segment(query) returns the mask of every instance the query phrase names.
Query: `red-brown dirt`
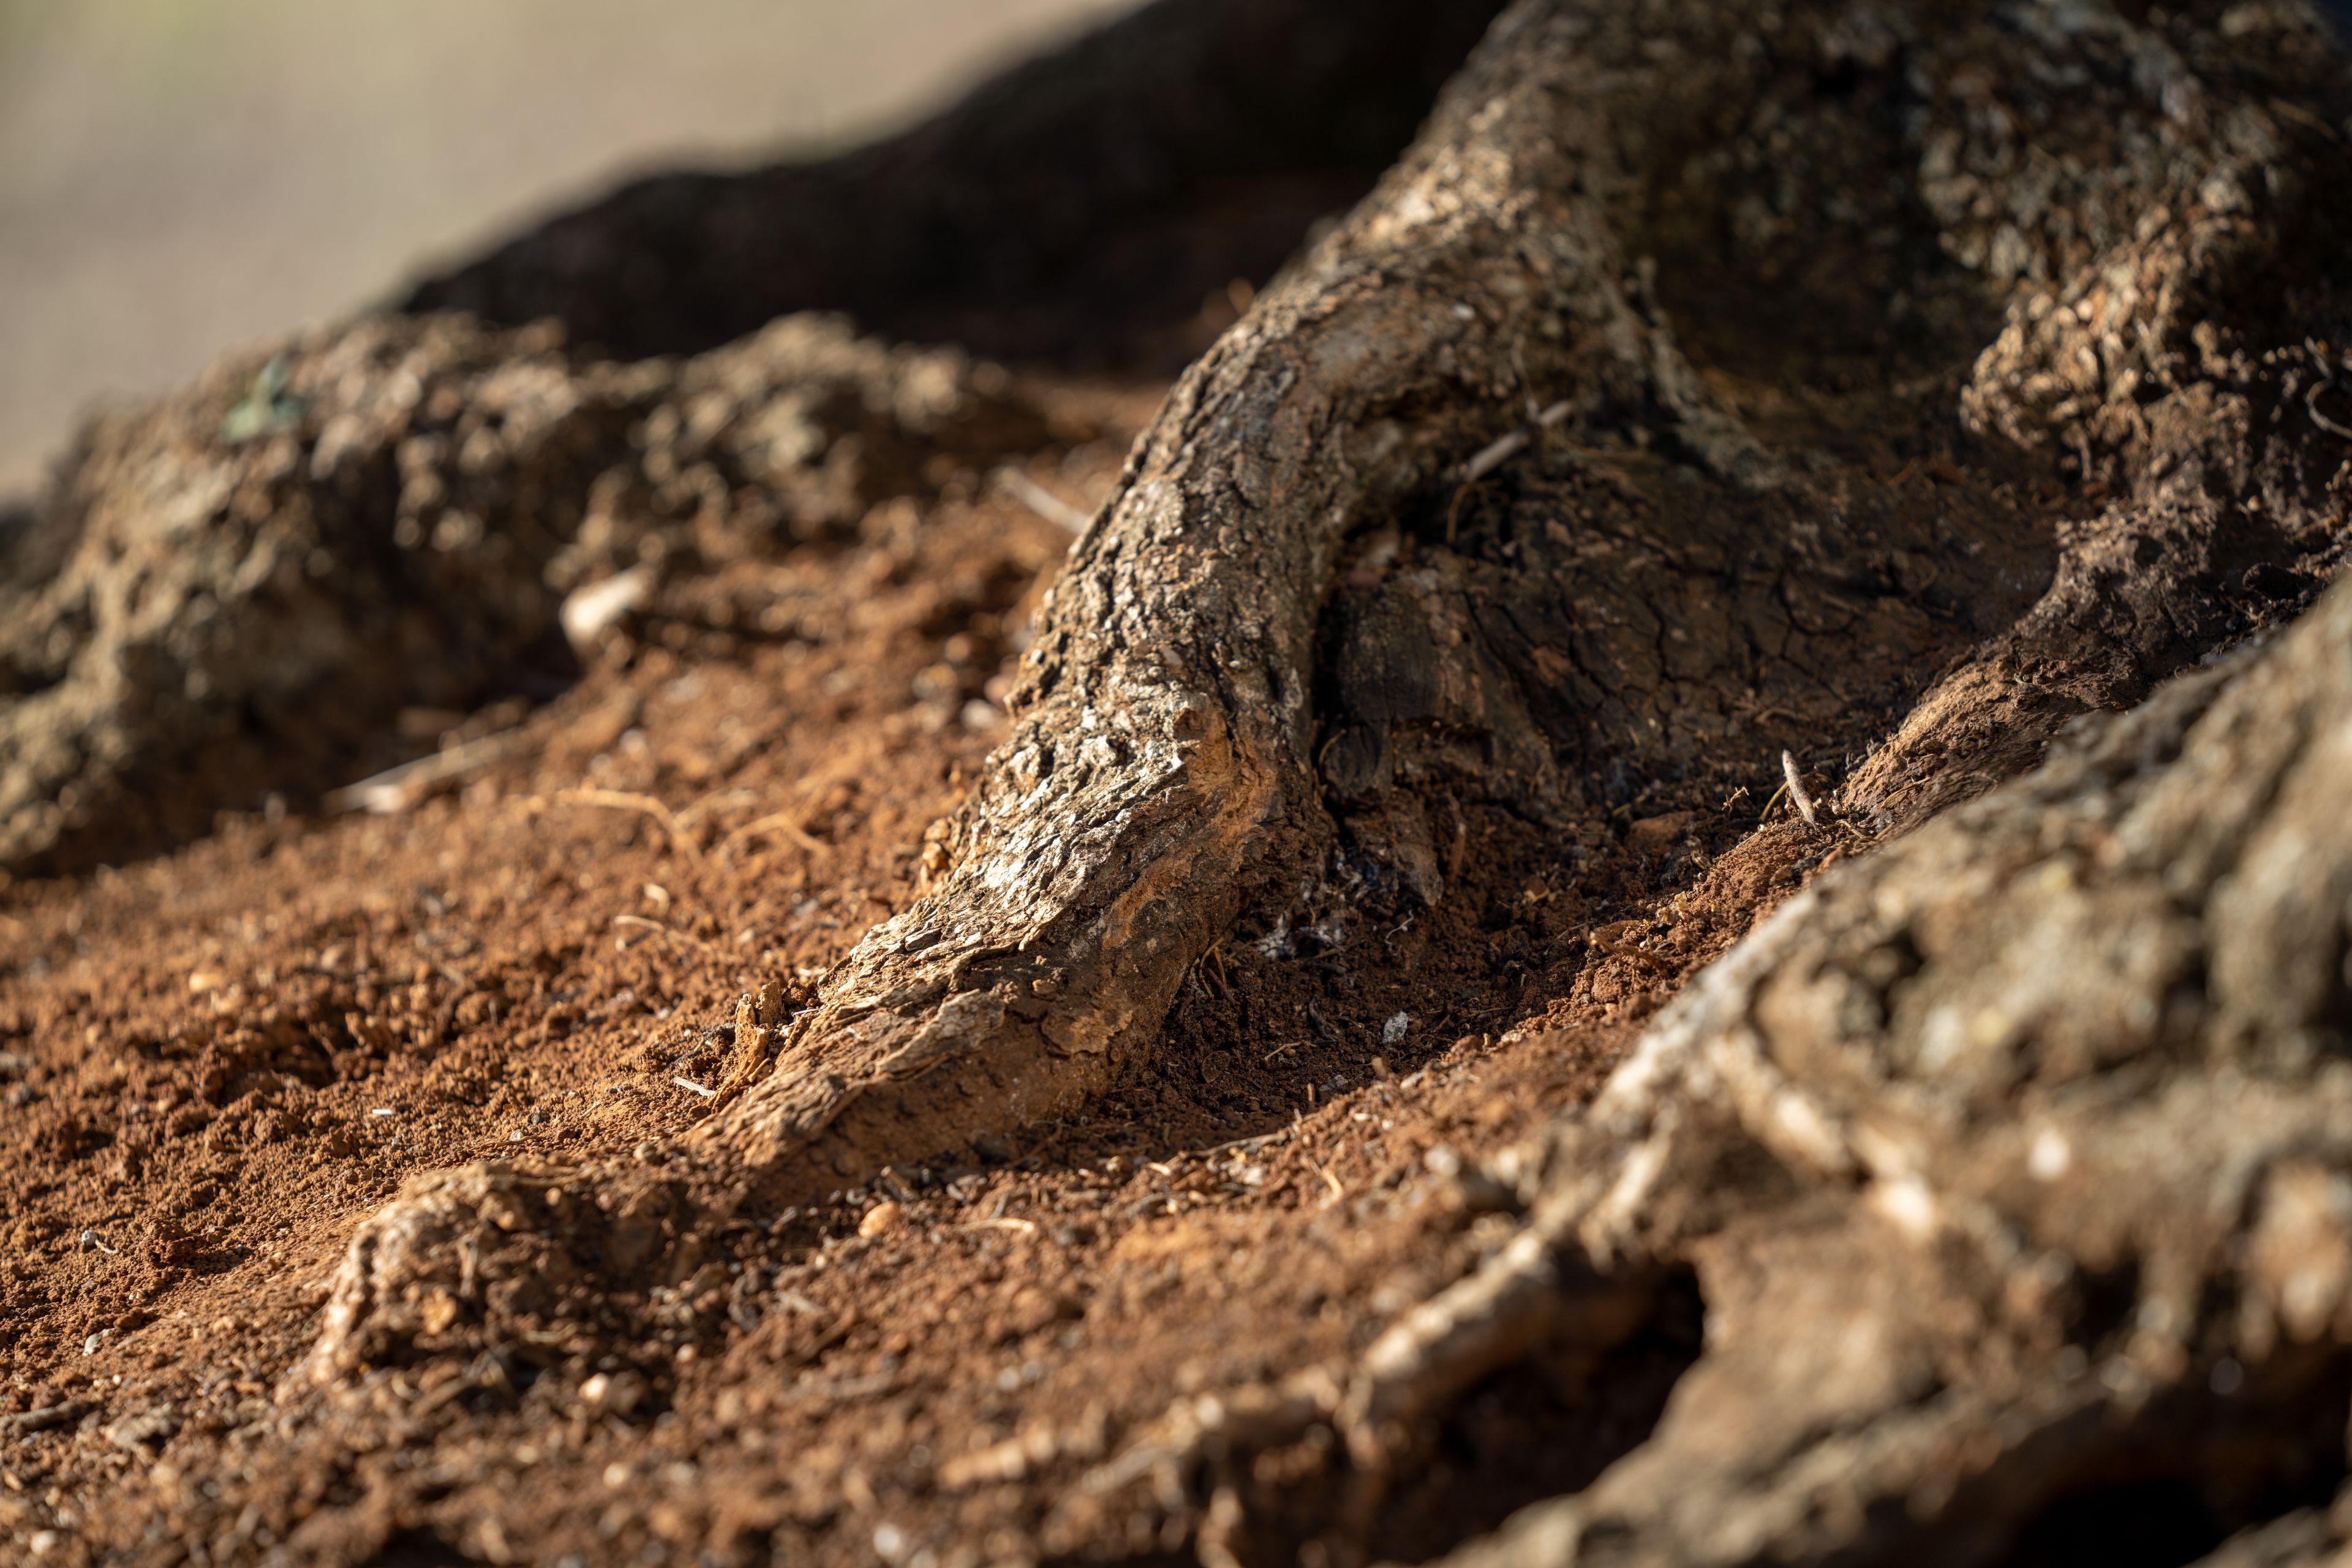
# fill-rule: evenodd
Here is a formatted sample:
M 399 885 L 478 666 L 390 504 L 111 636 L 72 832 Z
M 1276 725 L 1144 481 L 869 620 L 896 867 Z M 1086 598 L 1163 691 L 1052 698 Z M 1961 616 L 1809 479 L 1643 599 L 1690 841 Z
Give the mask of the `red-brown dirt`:
M 755 570 L 796 576 L 831 608 L 825 632 L 778 641 L 658 621 L 613 642 L 575 689 L 536 710 L 408 716 L 446 747 L 502 732 L 506 756 L 394 816 L 238 816 L 176 855 L 0 894 L 0 1176 L 6 1226 L 0 1275 L 0 1514 L 27 1557 L 204 1562 L 270 1549 L 333 1561 L 1002 1561 L 1159 1553 L 1159 1521 L 1078 1484 L 1178 1397 L 1340 1357 L 1503 1239 L 1442 1147 L 1476 1160 L 1590 1091 L 1664 990 L 1837 846 L 1789 820 L 1746 837 L 1764 790 L 1601 813 L 1570 843 L 1478 808 L 1460 822 L 1458 891 L 1426 915 L 1411 973 L 1234 938 L 1185 983 L 1159 1072 L 1075 1120 L 733 1230 L 691 1280 L 618 1303 L 605 1332 L 458 1366 L 370 1373 L 356 1408 L 315 1406 L 294 1374 L 351 1230 L 412 1176 L 477 1160 L 574 1165 L 657 1152 L 701 1112 L 727 1062 L 734 997 L 767 975 L 811 981 L 926 877 L 926 828 L 951 811 L 1002 727 L 992 705 L 1068 533 L 971 472 L 928 506 L 880 505 L 846 545 L 804 546 Z M 1627 1351 L 1605 1419 L 1562 1422 L 1561 1391 L 1591 1369 L 1525 1367 L 1465 1403 L 1374 1530 L 1386 1552 L 1428 1555 L 1637 1441 L 1690 1343 Z M 1029 472 L 1081 502 L 1099 492 L 1157 389 L 1066 386 L 1053 393 L 1106 434 Z M 1304 1540 L 1337 1504 L 1332 1456 L 1303 1451 L 1256 1467 Z

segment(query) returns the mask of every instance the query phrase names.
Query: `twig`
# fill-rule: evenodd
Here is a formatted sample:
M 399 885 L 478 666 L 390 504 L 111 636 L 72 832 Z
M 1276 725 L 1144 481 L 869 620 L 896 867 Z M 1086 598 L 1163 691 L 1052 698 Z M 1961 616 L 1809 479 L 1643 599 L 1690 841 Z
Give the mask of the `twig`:
M 1344 1198 L 1346 1194 L 1344 1186 L 1328 1169 L 1318 1163 L 1310 1160 L 1310 1163 L 1321 1178 L 1330 1187 L 1332 1195 L 1331 1201 L 1335 1203 Z
M 781 833 L 800 847 L 812 852 L 821 851 L 829 847 L 807 832 L 798 820 L 799 814 L 796 809 L 788 809 L 767 816 L 730 832 L 720 846 L 722 853 L 740 841 L 772 831 Z
M 524 732 L 518 727 L 488 735 L 399 765 L 330 793 L 323 803 L 331 812 L 365 811 L 374 815 L 397 815 L 414 808 L 446 786 L 521 751 Z
M 755 791 L 746 788 L 722 788 L 709 792 L 677 811 L 677 818 L 682 826 L 691 826 L 710 811 L 727 805 L 751 803 L 758 798 Z
M 667 833 L 673 847 L 689 859 L 699 862 L 702 853 L 675 813 L 664 803 L 650 795 L 588 787 L 563 790 L 557 798 L 562 801 L 601 807 L 637 811 L 655 818 Z
M 1213 1147 L 1204 1152 L 1211 1155 L 1234 1151 L 1250 1152 L 1291 1136 L 1291 1130 L 1286 1129 L 1275 1132 L 1237 1140 Z
M 679 939 L 708 952 L 719 952 L 712 944 L 690 932 L 678 930 L 645 917 L 629 914 L 613 916 L 613 924 L 647 930 L 661 935 Z
M 1475 481 L 1465 479 L 1455 489 L 1447 508 L 1444 538 L 1444 542 L 1450 547 L 1455 542 L 1459 518 L 1464 503 L 1475 488 Z
M 0 1429 L 17 1434 L 27 1434 L 48 1429 L 77 1419 L 90 1408 L 82 1402 L 69 1400 L 41 1409 L 0 1416 Z
M 2352 426 L 2347 426 L 2334 420 L 2321 412 L 2315 404 L 2318 394 L 2333 383 L 2314 383 L 2306 392 L 2304 399 L 2307 414 L 2321 429 L 2352 440 Z
M 1791 752 L 1784 748 L 1781 756 L 1786 787 L 1792 803 L 1808 826 L 1818 826 L 1818 816 L 1814 802 L 1803 786 L 1796 762 Z
M 1538 433 L 1564 420 L 1573 408 L 1570 400 L 1561 400 L 1540 411 L 1529 421 L 1491 442 L 1475 453 L 1460 467 L 1454 478 L 1465 486 L 1475 482 L 1528 445 Z
M 1604 940 L 1596 936 L 1587 935 L 1584 939 L 1588 945 L 1606 954 L 1635 963 L 1655 973 L 1664 973 L 1665 966 L 1658 958 L 1638 948 Z
M 682 1077 L 673 1077 L 671 1081 L 677 1087 L 706 1099 L 715 1098 L 718 1090 Z
M 996 470 L 997 481 L 1016 499 L 1041 517 L 1076 534 L 1083 531 L 1090 522 L 1090 516 L 1045 489 L 1019 469 L 1007 466 Z

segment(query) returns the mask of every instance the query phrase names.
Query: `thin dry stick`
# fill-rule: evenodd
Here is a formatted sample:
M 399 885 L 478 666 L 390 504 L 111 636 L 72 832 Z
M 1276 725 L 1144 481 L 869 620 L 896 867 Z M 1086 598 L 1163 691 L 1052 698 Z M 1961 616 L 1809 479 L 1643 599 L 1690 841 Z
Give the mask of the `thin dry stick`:
M 720 845 L 722 853 L 741 842 L 766 833 L 780 833 L 799 847 L 812 852 L 821 851 L 829 847 L 810 834 L 798 823 L 798 809 L 787 809 L 762 817 L 730 832 Z
M 1034 1222 L 1023 1218 L 1007 1216 L 966 1223 L 958 1227 L 971 1230 L 984 1230 L 989 1229 L 1012 1230 L 1025 1234 L 1034 1234 L 1038 1228 Z
M 1786 785 L 1790 800 L 1806 824 L 1810 826 L 1819 826 L 1815 804 L 1802 784 L 1797 763 L 1791 752 L 1784 749 L 1781 757 Z
M 324 798 L 327 808 L 334 812 L 364 811 L 377 815 L 394 815 L 412 809 L 434 794 L 467 775 L 521 752 L 526 734 L 519 728 L 495 732 L 394 767 L 331 793 Z
M 675 813 L 665 804 L 652 795 L 590 787 L 565 789 L 558 797 L 561 801 L 609 808 L 638 811 L 655 818 L 666 831 L 673 847 L 690 860 L 700 862 L 702 853 Z
M 1504 435 L 1479 450 L 1463 464 L 1456 476 L 1459 481 L 1465 486 L 1476 481 L 1528 444 L 1538 432 L 1560 422 L 1571 410 L 1571 403 L 1564 399 L 1538 412 L 1531 421 Z
M 629 914 L 619 914 L 613 918 L 613 925 L 642 929 L 688 942 L 707 952 L 718 952 L 711 943 L 690 932 L 679 930 L 645 917 Z
M 1075 533 L 1082 532 L 1090 521 L 1089 514 L 1060 498 L 1018 469 L 1008 466 L 997 469 L 997 481 L 1024 505 L 1043 518 Z
M 691 826 L 711 811 L 731 805 L 751 804 L 757 799 L 756 792 L 743 787 L 722 787 L 711 791 L 678 810 L 677 814 L 677 819 L 682 826 Z

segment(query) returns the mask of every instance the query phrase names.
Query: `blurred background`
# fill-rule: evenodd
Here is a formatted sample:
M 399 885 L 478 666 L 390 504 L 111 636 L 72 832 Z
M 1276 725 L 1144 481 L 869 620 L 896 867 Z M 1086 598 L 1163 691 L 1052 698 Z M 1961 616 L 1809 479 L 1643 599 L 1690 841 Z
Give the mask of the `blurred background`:
M 404 280 L 630 174 L 686 163 L 721 168 L 761 161 L 783 149 L 832 150 L 909 122 L 1000 66 L 1129 8 L 1137 0 L 0 0 L 0 500 L 30 490 L 93 399 L 130 400 L 170 387 L 220 353 L 394 296 Z

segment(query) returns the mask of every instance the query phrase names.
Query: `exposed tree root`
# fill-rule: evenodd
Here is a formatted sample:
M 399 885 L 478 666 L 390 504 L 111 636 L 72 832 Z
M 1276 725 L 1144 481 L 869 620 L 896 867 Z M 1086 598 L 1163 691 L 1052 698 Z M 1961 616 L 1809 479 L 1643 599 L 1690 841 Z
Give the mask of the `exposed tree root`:
M 1517 612 L 1519 598 L 1587 606 L 1614 592 L 1636 612 L 1706 572 L 1706 547 L 1654 526 L 1666 556 L 1653 587 L 1637 561 L 1541 573 L 1541 542 L 1524 542 L 1514 575 L 1440 549 L 1359 569 L 1410 616 L 1403 630 L 1339 641 L 1337 712 L 1318 712 L 1310 679 L 1320 599 L 1352 532 L 1397 519 L 1520 401 L 1568 391 L 1582 413 L 1560 427 L 1582 444 L 1632 423 L 1689 457 L 1707 501 L 1789 531 L 1779 596 L 1834 595 L 1833 517 L 1869 484 L 1812 450 L 1772 453 L 1739 425 L 1645 310 L 1611 197 L 1664 179 L 1661 151 L 1620 148 L 1628 123 L 1671 148 L 1674 121 L 1616 96 L 1653 90 L 1663 14 L 1621 32 L 1572 8 L 1525 7 L 1502 23 L 1450 93 L 1422 143 L 1376 196 L 1188 376 L 1054 593 L 1014 700 L 1020 723 L 961 819 L 948 875 L 850 958 L 765 1085 L 706 1130 L 707 1147 L 772 1201 L 1066 1107 L 1105 1084 L 1154 1034 L 1181 973 L 1246 907 L 1275 908 L 1347 837 L 1410 879 L 1431 859 L 1425 831 L 1391 826 L 1439 789 L 1483 790 L 1541 818 L 1611 763 L 1669 773 L 1679 736 L 1616 744 L 1609 686 L 1578 702 L 1580 664 L 1604 681 L 1638 667 L 1606 643 L 1609 616 L 1571 612 L 1553 646 L 1536 604 L 1504 626 L 1452 608 L 1449 579 L 1467 601 Z M 1855 806 L 1897 816 L 2011 768 L 2071 713 L 2126 700 L 2221 636 L 2235 608 L 2219 593 L 2238 557 L 2281 577 L 2339 548 L 2337 507 L 2318 491 L 2335 464 L 2304 459 L 2315 426 L 2221 455 L 2208 420 L 2186 449 L 2154 437 L 2176 404 L 2282 405 L 2299 372 L 2237 352 L 2236 384 L 2218 385 L 2180 353 L 2188 296 L 2286 265 L 2299 206 L 2256 232 L 2216 197 L 2176 235 L 2025 242 L 2010 331 L 1979 360 L 1961 402 L 1973 425 L 1995 427 L 2105 346 L 2124 414 L 2109 463 L 2150 476 L 2060 554 L 2057 587 L 1936 693 L 1854 785 Z M 2193 199 L 2179 184 L 2243 186 L 2290 133 L 2230 124 L 2201 162 L 2087 166 L 2074 213 Z M 2166 92 L 2202 91 L 2161 43 L 2123 30 L 2047 37 L 2048 66 L 2085 71 L 2155 49 L 2184 74 L 2102 110 L 2157 136 Z M 1890 21 L 1878 68 L 1966 80 L 1965 68 L 2024 71 L 1972 29 L 1914 40 Z M 1961 558 L 1980 550 L 1997 518 L 1914 558 L 1924 579 L 1955 559 L 1944 616 L 1964 621 L 2000 605 L 1997 587 L 1969 594 Z M 2075 331 L 2025 327 L 2124 263 L 2143 284 Z M 1649 666 L 1671 705 L 1676 683 L 1715 692 L 1749 658 L 1701 647 Z M 1798 625 L 1754 671 L 1769 683 L 1876 627 L 1813 632 Z M 2108 649 L 2029 701 L 2003 669 L 2050 668 L 2054 639 Z M 2003 167 L 2021 158 L 2001 141 L 1973 146 L 1963 104 L 1949 133 L 1919 133 L 1938 157 Z M 1983 175 L 1937 238 L 1955 250 L 1985 233 Z M 2224 540 L 2217 520 L 2249 489 L 2265 534 Z M 2104 562 L 2150 557 L 2126 589 L 2097 592 Z M 1827 23 L 1798 18 L 1785 46 L 1837 47 Z M 1326 815 L 1324 789 L 1373 820 L 1368 832 Z M 2138 385 L 2160 376 L 2179 384 L 2142 414 Z M 1738 76 L 1712 86 L 1770 99 L 1774 85 Z M 1652 611 L 1668 642 L 1705 624 Z M 1898 621 L 1910 598 L 1898 581 L 1874 613 Z M 1427 638 L 1422 668 L 1397 668 L 1403 638 Z M 1708 18 L 1676 16 L 1699 57 Z M 1475 735 L 1481 763 L 1444 754 Z M 2314 278 L 2311 302 L 2341 311 Z M 1952 643 L 1916 633 L 1925 656 Z
M 622 610 L 740 636 L 789 637 L 803 607 L 774 593 L 738 607 L 719 579 L 724 568 L 801 544 L 848 538 L 880 501 L 937 493 L 941 476 L 1048 442 L 1036 401 L 1004 372 L 951 351 L 914 352 L 860 339 L 838 318 L 797 317 L 697 360 L 621 365 L 576 358 L 544 329 L 492 334 L 461 320 L 372 320 L 225 363 L 194 389 L 152 410 L 93 424 L 0 581 L 0 869 L 58 871 L 140 853 L 210 830 L 215 811 L 259 809 L 271 793 L 299 810 L 369 770 L 404 708 L 467 710 L 499 696 L 551 696 L 579 669 L 558 624 L 569 595 L 624 579 L 641 585 Z
M 1359 1500 L 1416 1426 L 1472 1382 L 1557 1335 L 1601 1353 L 1631 1333 L 1662 1270 L 1695 1268 L 1708 1317 L 1707 1344 L 1654 1437 L 1580 1497 L 1528 1511 L 1459 1563 L 2011 1562 L 2040 1549 L 2053 1520 L 2151 1479 L 2186 1489 L 2218 1530 L 2260 1521 L 2330 1489 L 2343 1474 L 2352 1373 L 2340 1344 L 2352 1322 L 2352 1088 L 2338 1058 L 2352 1037 L 2352 826 L 2341 794 L 2352 769 L 2352 594 L 2340 590 L 2273 647 L 2180 680 L 2042 769 L 1792 899 L 1662 1016 L 1603 1094 L 1519 1161 L 1533 1206 L 1522 1234 L 1484 1268 L 1401 1321 L 1350 1369 L 1316 1371 L 1269 1392 L 1198 1396 L 1087 1483 L 1093 1493 L 1154 1474 L 1162 1507 L 1192 1507 L 1202 1473 L 1228 1474 L 1321 1426 L 1344 1436 Z M 1360 1553 L 1368 1514 L 1358 1500 L 1334 1507 L 1327 1550 Z M 1232 1506 L 1200 1510 L 1216 1556 L 1248 1532 Z M 2271 1531 L 2310 1556 L 2333 1537 L 2314 1514 Z M 2220 1560 L 2270 1561 L 2257 1537 Z
M 1403 915 L 1444 890 L 1443 810 L 1465 795 L 1543 823 L 1687 775 L 1697 741 L 1894 721 L 1940 664 L 1948 672 L 1841 795 L 1868 832 L 1915 820 L 2028 763 L 2065 719 L 2128 701 L 2231 633 L 2302 602 L 2343 548 L 2336 451 L 2302 402 L 2331 351 L 2304 342 L 2346 320 L 2329 189 L 2344 153 L 2281 93 L 2338 103 L 2343 77 L 2307 23 L 2232 33 L 2092 15 L 1796 8 L 1759 42 L 1712 5 L 1656 4 L 1633 12 L 1530 2 L 1496 24 L 1401 166 L 1185 377 L 1050 596 L 1013 703 L 1018 723 L 954 826 L 945 875 L 830 974 L 767 1073 L 679 1150 L 708 1219 L 792 1202 L 1083 1103 L 1147 1053 L 1184 973 L 1236 920 L 1349 919 L 1334 869 L 1360 884 L 1356 905 Z M 1823 321 L 1816 341 L 1792 345 L 1708 302 L 1709 289 L 1757 289 L 1812 248 L 1847 258 L 1788 285 Z M 1465 460 L 1543 408 L 1541 439 L 1467 489 Z M 1717 209 L 1779 157 L 1791 160 L 1786 215 Z M 2043 535 L 2053 513 L 2089 502 L 2098 514 Z M 1857 656 L 1885 684 L 1865 694 L 1845 677 Z M 606 1206 L 636 1203 L 642 1178 L 620 1175 Z
M 2270 651 L 2185 680 L 2021 784 L 1955 813 L 1792 901 L 1672 1009 L 1589 1112 L 1563 1125 L 1548 1152 L 1535 1230 L 1556 1229 L 1605 1273 L 1689 1261 L 1709 1306 L 1709 1345 L 1654 1441 L 1580 1499 L 1526 1518 L 1463 1562 L 1591 1560 L 1696 1563 L 1783 1559 L 1998 1561 L 2069 1496 L 2149 1476 L 2200 1489 L 2216 1520 L 2242 1523 L 2340 1477 L 2347 1372 L 2338 1345 L 2352 1306 L 2342 1215 L 2352 1157 L 2352 1106 L 2337 1058 L 2352 1027 L 2346 965 L 2352 843 L 2340 797 L 2352 742 L 2352 595 L 2338 592 Z
M 1121 1550 L 1101 1500 L 1145 1484 L 1212 1568 L 1303 1535 L 1254 1515 L 1258 1459 L 1339 1478 L 1305 1533 L 1335 1561 L 1372 1552 L 1382 1502 L 1465 1390 L 1535 1355 L 1605 1394 L 1611 1358 L 1694 1278 L 1708 1320 L 1703 1353 L 1655 1432 L 1580 1492 L 1465 1548 L 1463 1561 L 1956 1562 L 2048 1552 L 2108 1491 L 2155 1476 L 2194 1481 L 2217 1528 L 2284 1519 L 2228 1550 L 2275 1561 L 2333 1538 L 2293 1512 L 2341 1480 L 2352 1365 L 2352 598 L 2340 590 L 2273 645 L 2169 678 L 2310 605 L 2344 558 L 2351 175 L 2341 61 L 2307 17 L 2272 6 L 2131 16 L 2097 5 L 1827 3 L 1763 16 L 1706 0 L 1522 0 L 1454 79 L 1418 142 L 1186 375 L 1079 541 L 1024 659 L 1014 731 L 934 842 L 938 877 L 787 1016 L 780 993 L 746 999 L 720 1104 L 677 1144 L 618 1170 L 477 1165 L 416 1184 L 361 1228 L 333 1286 L 310 1378 L 360 1389 L 367 1368 L 591 1340 L 635 1290 L 711 1268 L 713 1230 L 1073 1110 L 1148 1061 L 1185 975 L 1229 934 L 1284 962 L 1375 930 L 1408 965 L 1413 921 L 1445 901 L 1516 896 L 1462 850 L 1473 811 L 1580 845 L 1696 801 L 1821 785 L 1817 808 L 1754 841 L 1804 832 L 1859 852 L 1715 963 L 1572 1117 L 1520 1163 L 1526 1228 L 1489 1266 L 1410 1313 L 1356 1363 L 1181 1406 L 1094 1475 L 1053 1529 L 1066 1550 Z M 516 588 L 470 620 L 492 664 L 552 625 L 551 562 L 720 552 L 750 500 L 814 494 L 765 520 L 845 519 L 927 474 L 934 452 L 1001 451 L 999 415 L 1036 439 L 1037 411 L 985 368 L 941 359 L 950 416 L 926 425 L 927 361 L 822 333 L 857 396 L 825 405 L 915 477 L 894 489 L 835 460 L 853 449 L 768 439 L 823 375 L 765 376 L 759 349 L 681 364 L 573 367 L 541 341 L 446 325 L 368 327 L 104 435 L 39 549 L 79 536 L 92 559 L 169 516 L 142 500 L 140 454 L 183 438 L 220 449 L 203 521 L 240 561 L 299 574 L 263 520 L 397 518 Z M 57 754 L 18 767 L 10 855 L 70 849 L 80 743 L 126 800 L 213 719 L 243 645 L 141 682 L 165 696 L 132 728 L 107 703 L 110 648 L 145 647 L 121 605 L 84 637 L 70 569 L 47 570 L 39 639 L 16 639 L 21 705 L 86 703 L 44 731 Z M 445 286 L 492 309 L 571 289 L 565 234 L 673 243 L 651 186 Z M 430 440 L 367 409 L 400 400 L 402 348 L 442 344 Z M 1665 969 L 1601 929 L 1591 951 Z

